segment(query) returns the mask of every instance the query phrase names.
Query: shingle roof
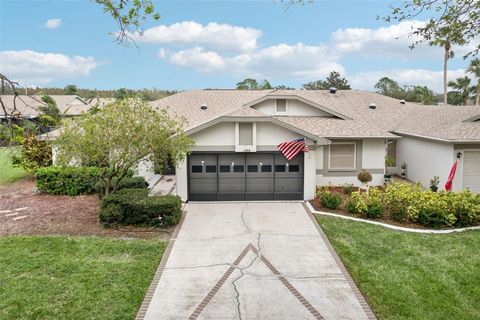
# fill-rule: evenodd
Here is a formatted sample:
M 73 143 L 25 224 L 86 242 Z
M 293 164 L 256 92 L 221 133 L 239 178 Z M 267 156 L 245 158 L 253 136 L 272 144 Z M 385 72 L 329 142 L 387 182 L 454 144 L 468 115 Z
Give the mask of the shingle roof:
M 41 100 L 34 96 L 20 95 L 14 100 L 15 95 L 2 95 L 1 98 L 9 116 L 15 109 L 19 114 L 14 115 L 17 117 L 29 118 L 33 118 L 37 117 L 40 113 L 38 107 L 45 105 Z M 3 110 L 1 109 L 0 118 L 4 118 Z
M 352 136 L 371 137 L 395 137 L 389 132 L 398 132 L 414 134 L 454 141 L 473 140 L 480 140 L 480 122 L 462 122 L 466 120 L 480 114 L 480 107 L 424 106 L 409 102 L 403 103 L 398 100 L 379 94 L 365 91 L 353 90 L 338 90 L 334 95 L 327 90 L 196 90 L 181 92 L 156 101 L 151 103 L 156 109 L 166 108 L 171 115 L 184 117 L 188 122 L 190 129 L 198 126 L 221 116 L 241 116 L 250 117 L 267 116 L 260 112 L 244 105 L 266 96 L 270 97 L 281 96 L 298 96 L 353 119 L 343 120 L 336 118 L 312 117 L 277 117 L 277 119 L 298 127 L 303 130 L 324 137 L 348 137 Z M 203 104 L 208 105 L 206 111 L 199 108 Z M 368 108 L 371 103 L 376 104 L 376 109 Z
M 61 114 L 68 116 L 77 116 L 89 110 L 92 106 L 77 95 L 49 95 L 54 99 Z M 39 106 L 46 105 L 41 99 L 42 96 L 38 95 L 19 95 L 16 100 L 16 108 L 20 113 L 22 117 L 38 117 L 41 113 L 38 109 Z M 13 101 L 14 95 L 1 95 L 2 99 L 8 111 L 9 110 L 13 110 Z

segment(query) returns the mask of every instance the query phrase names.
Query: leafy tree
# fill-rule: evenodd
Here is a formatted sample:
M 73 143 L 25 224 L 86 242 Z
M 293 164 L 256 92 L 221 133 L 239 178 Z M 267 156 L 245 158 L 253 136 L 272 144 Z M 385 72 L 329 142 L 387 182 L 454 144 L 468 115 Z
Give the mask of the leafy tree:
M 119 31 L 115 33 L 116 39 L 119 43 L 128 43 L 129 40 L 132 40 L 131 35 L 134 32 L 142 32 L 141 27 L 148 19 L 150 16 L 154 20 L 160 20 L 160 15 L 155 10 L 152 0 L 95 0 L 96 3 L 103 7 L 103 11 L 110 14 L 117 23 Z
M 272 87 L 268 80 L 264 80 L 260 82 L 259 83 L 256 79 L 248 78 L 242 81 L 237 83 L 236 85 L 236 89 L 241 90 L 255 90 L 272 89 Z
M 57 147 L 59 164 L 64 165 L 75 163 L 94 165 L 98 166 L 102 183 L 101 196 L 114 192 L 130 170 L 146 159 L 153 160 L 153 155 L 158 154 L 171 157 L 174 164 L 183 159 L 193 143 L 191 139 L 184 134 L 184 122 L 169 118 L 165 110 L 154 111 L 148 103 L 138 99 L 123 99 L 107 105 L 96 114 L 87 113 L 77 120 L 68 120 L 59 137 L 54 143 Z
M 351 88 L 349 84 L 347 79 L 343 78 L 340 73 L 336 71 L 332 71 L 329 75 L 325 80 L 320 80 L 307 83 L 302 85 L 303 88 L 307 90 L 325 90 L 334 87 L 340 90 L 350 90 Z
M 462 98 L 464 106 L 465 105 L 467 105 L 470 98 L 470 96 L 473 91 L 474 87 L 471 86 L 471 79 L 466 76 L 458 78 L 454 81 L 450 81 L 448 82 L 448 86 L 454 89 L 458 92 L 459 92 Z
M 456 106 L 462 105 L 464 101 L 462 96 L 460 92 L 456 91 L 451 91 L 449 92 L 448 93 L 448 104 L 451 105 L 458 105 Z
M 434 105 L 438 103 L 438 102 L 437 98 L 435 94 L 432 90 L 425 86 L 421 86 L 415 85 L 417 86 L 411 86 L 406 88 L 405 90 L 405 94 L 406 94 L 404 99 L 407 101 L 415 102 L 424 104 L 425 105 Z
M 477 83 L 476 88 L 475 105 L 478 106 L 480 105 L 480 59 L 478 58 L 474 58 L 470 63 L 467 69 L 467 72 L 473 75 L 476 79 Z
M 430 105 L 437 104 L 438 100 L 435 93 L 432 90 L 425 86 L 421 86 L 417 85 L 413 86 L 401 86 L 394 80 L 387 77 L 382 77 L 375 85 L 375 89 L 376 87 L 378 93 L 397 99 L 402 99 L 406 101 L 411 102 L 421 103 L 426 105 Z
M 59 125 L 61 121 L 61 114 L 58 108 L 54 99 L 47 95 L 45 95 L 40 99 L 47 104 L 38 108 L 42 113 L 39 118 L 40 124 L 44 127 L 51 127 Z
M 78 90 L 76 85 L 70 84 L 72 85 L 69 85 L 65 86 L 64 91 L 66 95 L 76 95 L 78 94 Z
M 281 90 L 295 90 L 295 88 L 284 85 L 278 85 L 274 87 L 274 89 Z
M 387 77 L 383 77 L 375 84 L 374 88 L 377 89 L 377 92 L 384 95 L 394 98 L 399 99 L 405 99 L 405 91 L 396 81 L 391 79 Z
M 467 53 L 466 56 L 475 55 L 479 53 L 480 49 L 480 43 L 475 42 L 480 36 L 480 25 L 479 21 L 480 13 L 480 0 L 405 0 L 390 6 L 391 13 L 383 18 L 387 22 L 395 21 L 398 22 L 416 19 L 421 14 L 430 14 L 431 18 L 423 25 L 413 30 L 413 34 L 420 37 L 410 45 L 412 49 L 419 44 L 425 42 L 431 45 L 441 45 L 441 42 L 447 39 L 452 43 L 457 43 L 461 45 L 473 42 L 475 45 L 474 49 Z
M 135 93 L 131 90 L 125 88 L 121 88 L 117 90 L 115 94 L 115 98 L 118 100 L 120 100 L 134 97 L 135 95 Z

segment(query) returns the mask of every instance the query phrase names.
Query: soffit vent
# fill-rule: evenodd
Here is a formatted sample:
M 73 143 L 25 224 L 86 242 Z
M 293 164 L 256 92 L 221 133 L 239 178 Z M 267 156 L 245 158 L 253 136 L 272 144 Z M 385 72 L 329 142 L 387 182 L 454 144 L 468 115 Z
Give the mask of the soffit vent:
M 370 103 L 369 108 L 373 110 L 375 110 L 377 107 L 375 103 Z
M 208 108 L 207 104 L 202 104 L 200 107 L 201 110 L 207 110 Z

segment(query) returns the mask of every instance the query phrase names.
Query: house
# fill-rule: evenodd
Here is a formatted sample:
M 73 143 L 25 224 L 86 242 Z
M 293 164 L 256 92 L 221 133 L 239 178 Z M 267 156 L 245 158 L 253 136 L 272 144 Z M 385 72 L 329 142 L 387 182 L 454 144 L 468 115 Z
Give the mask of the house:
M 66 117 L 73 117 L 81 115 L 81 114 L 89 111 L 92 107 L 97 106 L 102 107 L 107 103 L 111 103 L 113 99 L 97 98 L 91 99 L 88 101 L 76 95 L 49 95 L 55 102 L 61 114 Z M 19 95 L 15 100 L 13 95 L 2 95 L 1 97 L 9 115 L 15 108 L 16 112 L 15 117 L 26 119 L 33 119 L 37 118 L 42 114 L 38 108 L 46 105 L 42 100 L 42 95 Z M 0 118 L 4 118 L 6 116 L 1 111 Z
M 194 139 L 196 144 L 188 158 L 177 166 L 177 194 L 186 200 L 289 200 L 313 198 L 316 185 L 341 185 L 348 183 L 358 185 L 357 172 L 363 168 L 373 175 L 372 185 L 384 184 L 385 157 L 388 153 L 396 156 L 396 165 L 399 171 L 401 164 L 406 164 L 406 175 L 409 180 L 419 181 L 426 187 L 433 176 L 440 176 L 442 185 L 446 181 L 450 168 L 460 154 L 460 162 L 452 190 L 468 189 L 480 193 L 480 107 L 421 106 L 370 92 L 349 90 L 343 91 L 333 90 L 201 90 L 180 92 L 151 103 L 154 108 L 167 110 L 171 116 L 185 118 L 188 124 L 185 132 Z M 306 138 L 309 151 L 289 161 L 278 151 L 277 144 L 299 138 Z
M 480 194 L 480 107 L 424 106 L 395 99 L 371 92 L 352 90 L 332 90 L 201 90 L 183 91 L 150 103 L 157 110 L 165 109 L 170 116 L 187 120 L 186 134 L 195 140 L 195 145 L 186 159 L 176 166 L 177 192 L 183 200 L 202 201 L 233 200 L 306 200 L 314 198 L 316 186 L 323 185 L 359 184 L 357 173 L 363 169 L 369 171 L 373 179 L 370 185 L 380 185 L 384 184 L 385 158 L 388 154 L 396 159 L 394 169 L 399 174 L 404 166 L 407 180 L 421 182 L 426 188 L 433 176 L 440 176 L 441 187 L 445 184 L 451 167 L 458 158 L 458 168 L 453 184 L 453 191 L 468 189 Z M 304 138 L 309 150 L 288 161 L 278 150 L 278 143 Z M 137 168 L 137 174 L 150 178 L 153 173 L 152 164 L 145 164 Z M 55 139 L 58 130 L 45 135 L 44 139 Z

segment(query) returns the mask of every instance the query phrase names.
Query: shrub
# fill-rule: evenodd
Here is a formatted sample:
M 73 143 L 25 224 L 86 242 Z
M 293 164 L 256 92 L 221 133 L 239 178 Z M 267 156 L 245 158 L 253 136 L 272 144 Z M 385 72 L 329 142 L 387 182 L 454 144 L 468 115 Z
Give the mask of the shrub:
M 347 201 L 346 210 L 350 213 L 365 213 L 367 209 L 366 201 L 365 197 L 365 193 L 355 192 L 353 192 L 350 197 Z
M 127 176 L 121 180 L 116 190 L 117 191 L 124 189 L 144 189 L 148 188 L 149 184 L 145 179 L 146 178 L 137 176 L 138 177 Z M 102 187 L 102 182 L 100 181 L 96 184 L 95 188 L 97 193 L 100 193 L 101 185 Z M 115 183 L 115 179 L 114 177 L 114 181 Z
M 123 215 L 122 216 L 122 211 L 120 206 L 115 204 L 111 204 L 113 205 L 110 205 L 100 209 L 99 214 L 99 219 L 101 223 L 104 227 L 110 227 L 121 223 Z
M 379 218 L 383 216 L 384 214 L 385 208 L 383 203 L 384 201 L 384 197 L 383 192 L 378 189 L 374 188 L 371 188 L 368 193 L 364 193 L 363 195 L 366 199 L 366 206 L 365 213 L 366 217 L 371 218 Z
M 74 196 L 82 194 L 90 194 L 95 192 L 95 186 L 98 180 L 99 174 L 98 168 L 94 167 L 59 167 L 51 166 L 51 167 L 38 168 L 35 175 L 37 188 L 42 192 L 49 194 L 60 195 L 67 195 Z
M 110 226 L 115 224 L 132 225 L 165 226 L 175 225 L 181 219 L 181 199 L 177 196 L 170 195 L 149 197 L 147 189 L 124 189 L 104 197 L 101 202 L 99 217 L 101 224 L 105 226 Z
M 372 179 L 372 175 L 368 171 L 363 169 L 357 174 L 357 178 L 360 182 L 365 183 L 371 182 L 373 178 Z
M 343 187 L 343 191 L 345 195 L 351 195 L 352 193 L 355 189 L 354 185 L 352 184 L 345 183 Z
M 42 141 L 38 139 L 35 135 L 28 135 L 23 141 L 23 143 L 19 152 L 12 156 L 12 164 L 15 166 L 20 167 L 29 172 L 35 172 L 38 168 L 42 167 L 46 167 L 52 165 L 52 150 L 50 145 L 46 141 Z
M 340 205 L 342 201 L 341 197 L 339 194 L 331 192 L 332 191 L 319 191 L 317 195 L 322 205 L 327 208 L 332 209 L 337 209 Z

